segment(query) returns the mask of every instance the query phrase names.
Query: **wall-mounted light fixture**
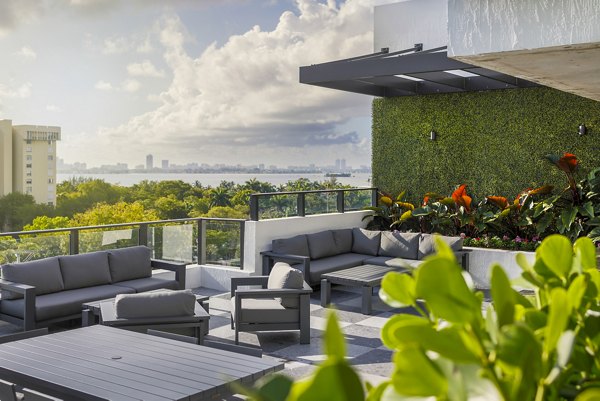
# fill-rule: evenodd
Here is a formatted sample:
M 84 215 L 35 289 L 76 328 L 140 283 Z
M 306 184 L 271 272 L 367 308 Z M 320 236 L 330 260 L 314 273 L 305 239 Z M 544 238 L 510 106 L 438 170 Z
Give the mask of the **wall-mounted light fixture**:
M 587 128 L 584 123 L 581 123 L 578 128 L 578 134 L 581 136 L 586 135 L 587 131 Z
M 437 137 L 437 133 L 433 130 L 431 130 L 430 135 L 430 137 L 429 135 L 431 141 L 435 141 Z

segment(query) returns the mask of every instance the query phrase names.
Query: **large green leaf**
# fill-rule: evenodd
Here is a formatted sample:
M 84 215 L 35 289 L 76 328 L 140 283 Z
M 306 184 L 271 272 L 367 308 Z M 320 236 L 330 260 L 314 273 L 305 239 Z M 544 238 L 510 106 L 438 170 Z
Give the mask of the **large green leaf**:
M 553 352 L 556 347 L 558 340 L 567 326 L 570 314 L 567 293 L 563 288 L 557 287 L 552 290 L 550 294 L 549 310 L 548 321 L 545 332 L 544 351 L 547 353 Z
M 391 272 L 385 275 L 382 281 L 381 288 L 379 293 L 381 300 L 393 307 L 399 307 L 412 306 L 416 304 L 416 296 L 415 291 L 416 283 L 413 277 L 405 273 Z
M 575 220 L 578 210 L 576 206 L 572 206 L 567 208 L 563 210 L 560 216 L 565 231 L 568 231 Z
M 574 261 L 574 265 L 579 272 L 589 270 L 593 270 L 597 268 L 596 253 L 596 248 L 594 244 L 590 238 L 584 237 L 579 237 L 575 242 L 573 248 L 575 256 Z
M 513 323 L 515 310 L 515 300 L 514 291 L 511 287 L 508 277 L 502 267 L 495 263 L 492 267 L 491 288 L 491 293 L 494 307 L 497 317 L 497 323 L 499 328 L 509 324 Z
M 573 248 L 571 242 L 566 237 L 559 235 L 552 235 L 547 237 L 537 249 L 536 254 L 543 262 L 545 266 L 549 269 L 557 276 L 563 278 L 567 276 L 571 269 L 573 261 Z
M 334 311 L 330 312 L 327 320 L 326 329 L 324 336 L 324 347 L 327 358 L 334 359 L 344 360 L 346 355 L 345 344 L 345 340 L 338 323 L 336 315 Z
M 569 307 L 569 312 L 572 313 L 576 311 L 580 308 L 582 301 L 587 289 L 588 277 L 583 275 L 579 275 L 574 279 L 570 285 L 567 290 L 567 296 Z
M 306 381 L 295 382 L 286 401 L 364 401 L 365 397 L 363 388 L 360 379 L 357 374 L 345 360 L 328 360 L 317 368 L 313 375 Z
M 430 206 L 425 206 L 424 207 L 416 208 L 412 211 L 412 215 L 415 217 L 419 217 L 426 216 L 432 213 L 433 212 Z
M 430 322 L 426 318 L 408 314 L 397 314 L 387 319 L 381 331 L 381 336 L 383 344 L 390 349 L 395 349 L 404 345 L 403 338 L 398 336 L 400 334 L 401 336 L 406 327 L 413 328 L 419 326 L 426 327 L 430 326 Z
M 580 213 L 585 216 L 591 218 L 595 217 L 594 216 L 594 207 L 592 202 L 588 201 L 579 208 Z
M 593 388 L 589 388 L 580 393 L 575 399 L 575 401 L 596 401 L 600 400 L 600 387 L 597 387 Z
M 498 359 L 509 365 L 519 368 L 522 374 L 531 377 L 538 377 L 541 373 L 541 360 L 542 346 L 536 338 L 532 330 L 523 324 L 507 325 L 502 330 L 499 340 L 498 353 Z
M 447 380 L 435 363 L 428 358 L 424 351 L 416 347 L 407 347 L 398 351 L 394 356 L 394 360 L 395 368 L 392 377 L 392 381 L 394 388 L 398 393 L 410 396 L 427 396 L 442 397 L 447 391 L 448 385 Z

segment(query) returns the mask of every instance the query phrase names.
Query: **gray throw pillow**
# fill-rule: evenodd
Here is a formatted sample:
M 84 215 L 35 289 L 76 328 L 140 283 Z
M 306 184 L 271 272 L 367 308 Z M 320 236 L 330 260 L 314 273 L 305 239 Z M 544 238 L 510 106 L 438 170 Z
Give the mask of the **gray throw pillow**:
M 396 231 L 392 232 L 386 231 L 381 233 L 381 240 L 379 254 L 380 256 L 384 256 L 407 259 L 417 259 L 418 257 L 419 243 L 420 233 L 403 233 Z
M 148 277 L 152 276 L 151 257 L 151 250 L 145 246 L 136 246 L 125 248 L 108 251 L 109 264 L 112 283 Z
M 430 234 L 421 234 L 421 238 L 419 244 L 418 260 L 422 259 L 426 256 L 434 253 L 435 251 L 434 235 Z M 449 245 L 453 251 L 458 251 L 462 250 L 463 246 L 463 240 L 461 237 L 457 237 L 443 236 L 439 235 L 437 236 Z
M 272 241 L 272 251 L 276 253 L 282 254 L 303 256 L 310 257 L 307 239 L 306 240 L 306 235 L 303 234 L 292 237 L 283 239 L 276 239 Z
M 120 294 L 115 297 L 115 314 L 117 318 L 129 319 L 142 318 L 176 317 L 185 316 L 193 316 L 195 311 L 196 301 L 195 295 L 189 290 L 182 290 L 178 291 L 169 291 L 151 292 L 132 294 Z
M 338 229 L 336 230 L 332 230 L 332 232 L 337 251 L 337 254 L 341 254 L 348 253 L 352 252 L 352 229 Z
M 34 261 L 21 263 L 7 264 L 2 266 L 2 279 L 9 281 L 34 286 L 36 295 L 42 295 L 61 291 L 65 288 L 62 276 L 58 257 L 51 257 Z M 23 298 L 22 295 L 2 290 L 2 299 L 8 300 L 13 299 Z
M 292 268 L 289 264 L 282 262 L 276 262 L 269 275 L 267 286 L 268 289 L 302 289 L 304 284 L 303 274 L 300 270 Z M 283 297 L 281 298 L 277 298 L 282 305 L 287 308 L 299 308 L 299 301 L 298 297 Z
M 380 243 L 381 231 L 373 231 L 367 230 L 360 228 L 353 228 L 353 239 L 352 252 L 354 253 L 377 256 L 379 251 Z
M 329 230 L 320 232 L 306 235 L 309 247 L 310 255 L 310 259 L 318 259 L 335 255 L 337 254 L 334 237 L 332 231 Z
M 111 278 L 108 260 L 108 254 L 105 250 L 99 252 L 95 252 L 83 254 L 64 256 L 59 257 L 59 261 L 64 283 L 64 289 L 72 289 L 88 287 L 92 286 L 110 284 Z

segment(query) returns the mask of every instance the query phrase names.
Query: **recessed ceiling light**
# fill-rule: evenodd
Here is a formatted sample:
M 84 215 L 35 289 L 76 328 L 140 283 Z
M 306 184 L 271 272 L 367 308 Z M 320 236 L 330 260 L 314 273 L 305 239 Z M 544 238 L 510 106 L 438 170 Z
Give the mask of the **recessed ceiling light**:
M 461 70 L 445 70 L 444 72 L 454 75 L 466 78 L 471 77 L 476 77 L 480 75 L 478 75 L 467 71 Z
M 405 79 L 418 82 L 423 81 L 423 79 L 418 78 L 406 75 L 393 75 L 399 78 Z

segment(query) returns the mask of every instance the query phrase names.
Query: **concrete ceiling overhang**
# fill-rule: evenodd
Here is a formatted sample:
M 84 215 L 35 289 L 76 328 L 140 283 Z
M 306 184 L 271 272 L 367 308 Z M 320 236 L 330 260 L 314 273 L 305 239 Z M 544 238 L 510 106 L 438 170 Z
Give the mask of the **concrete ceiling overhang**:
M 423 51 L 417 47 L 392 53 L 384 51 L 368 55 L 308 66 L 300 67 L 300 83 L 381 97 L 392 97 L 444 93 L 495 90 L 538 86 L 536 83 L 489 69 L 449 58 L 445 47 Z
M 548 47 L 524 50 L 508 51 L 493 53 L 459 56 L 453 57 L 453 59 L 529 80 L 536 83 L 595 100 L 600 102 L 600 43 L 590 43 Z

